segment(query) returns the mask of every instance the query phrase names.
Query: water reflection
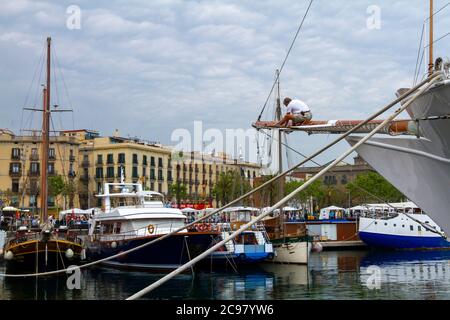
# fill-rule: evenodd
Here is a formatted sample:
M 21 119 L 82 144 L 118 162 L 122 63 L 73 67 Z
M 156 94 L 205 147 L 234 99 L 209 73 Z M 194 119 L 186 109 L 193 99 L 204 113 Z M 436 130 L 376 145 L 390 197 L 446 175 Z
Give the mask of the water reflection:
M 237 273 L 230 270 L 195 271 L 195 275 L 189 274 L 179 275 L 145 297 L 147 299 L 223 299 L 227 300 L 272 299 L 450 299 L 450 252 L 385 252 L 343 251 L 341 252 L 324 252 L 311 254 L 310 266 L 266 263 L 246 268 L 240 268 Z M 66 284 L 67 276 L 43 278 L 0 278 L 0 299 L 62 299 L 66 300 L 87 299 L 124 299 L 161 278 L 163 274 L 151 274 L 144 272 L 127 272 L 109 268 L 98 267 L 82 271 L 81 290 L 68 290 Z M 367 280 L 372 274 L 369 268 L 375 265 L 380 271 L 380 289 L 372 290 L 367 287 Z M 4 272 L 4 267 L 0 266 L 0 272 Z

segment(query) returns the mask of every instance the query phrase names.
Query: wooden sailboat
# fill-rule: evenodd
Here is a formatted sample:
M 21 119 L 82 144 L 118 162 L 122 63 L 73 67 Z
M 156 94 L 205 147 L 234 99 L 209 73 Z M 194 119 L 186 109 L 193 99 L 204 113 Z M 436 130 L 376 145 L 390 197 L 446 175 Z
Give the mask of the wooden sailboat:
M 41 204 L 40 219 L 42 223 L 38 231 L 32 232 L 25 226 L 19 227 L 8 239 L 5 245 L 4 256 L 8 273 L 35 272 L 43 272 L 67 268 L 68 266 L 76 264 L 81 260 L 84 252 L 81 240 L 76 237 L 69 238 L 68 234 L 59 230 L 55 230 L 52 225 L 48 220 L 48 178 L 49 142 L 50 120 L 50 81 L 51 37 L 47 38 L 47 54 L 46 85 L 43 90 L 43 110 L 37 110 L 43 112 L 42 131 L 42 140 L 41 153 L 42 157 L 41 170 L 41 177 L 40 200 Z

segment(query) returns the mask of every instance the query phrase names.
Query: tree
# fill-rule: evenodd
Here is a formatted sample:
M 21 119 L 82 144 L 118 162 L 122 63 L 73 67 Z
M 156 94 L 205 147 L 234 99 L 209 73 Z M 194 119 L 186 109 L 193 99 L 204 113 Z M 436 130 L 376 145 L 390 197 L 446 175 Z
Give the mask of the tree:
M 71 209 L 74 205 L 74 198 L 78 190 L 76 182 L 72 178 L 65 182 L 63 176 L 59 175 L 53 176 L 48 178 L 48 195 L 55 197 L 55 203 L 58 204 L 58 198 L 61 194 L 64 197 L 65 203 L 68 203 Z M 69 198 L 69 201 L 66 199 Z
M 183 184 L 182 184 L 178 181 L 174 184 L 169 185 L 168 189 L 169 195 L 175 196 L 177 203 L 178 207 L 180 207 L 180 202 L 182 199 L 186 199 L 187 195 L 187 186 Z
M 308 204 L 311 198 L 312 197 L 315 202 L 319 205 L 323 205 L 326 198 L 326 189 L 320 180 L 315 181 L 304 190 L 296 195 L 294 198 L 296 202 L 300 203 L 304 208 Z M 290 181 L 285 184 L 285 195 L 291 193 L 305 183 L 305 181 Z
M 379 174 L 375 172 L 368 172 L 370 173 L 359 174 L 354 181 L 348 184 L 347 188 L 351 193 L 353 198 L 357 199 L 359 203 L 380 202 L 384 201 L 391 202 L 397 202 L 401 201 L 405 196 L 399 191 L 383 177 Z
M 213 188 L 213 194 L 218 202 L 220 201 L 221 205 L 227 204 L 232 200 L 238 198 L 242 194 L 247 193 L 251 188 L 250 184 L 238 171 L 232 170 L 234 171 L 222 172 L 220 175 Z M 243 202 L 248 203 L 247 199 Z

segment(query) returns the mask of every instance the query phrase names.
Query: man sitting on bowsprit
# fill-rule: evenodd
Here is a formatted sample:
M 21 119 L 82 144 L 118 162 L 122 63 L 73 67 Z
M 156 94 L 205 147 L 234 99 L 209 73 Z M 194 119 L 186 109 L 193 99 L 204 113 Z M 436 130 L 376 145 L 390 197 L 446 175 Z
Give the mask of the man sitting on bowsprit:
M 276 126 L 284 126 L 288 127 L 289 125 L 296 126 L 300 125 L 312 119 L 312 114 L 307 104 L 302 101 L 298 99 L 293 100 L 287 96 L 282 103 L 288 108 L 286 114 L 283 119 L 276 124 Z

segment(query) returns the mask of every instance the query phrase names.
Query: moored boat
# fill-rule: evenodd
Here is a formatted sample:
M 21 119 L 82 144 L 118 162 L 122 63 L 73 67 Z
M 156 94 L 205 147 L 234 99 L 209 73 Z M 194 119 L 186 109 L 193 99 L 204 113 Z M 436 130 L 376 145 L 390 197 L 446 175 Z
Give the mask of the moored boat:
M 178 209 L 164 207 L 163 195 L 156 192 L 142 190 L 142 185 L 138 183 L 105 183 L 103 195 L 99 195 L 103 200 L 103 212 L 93 216 L 87 243 L 89 257 L 94 260 L 105 258 L 146 244 L 165 235 L 185 226 L 186 216 Z M 148 245 L 122 256 L 103 262 L 104 265 L 130 269 L 157 270 L 170 270 L 175 269 L 192 259 L 209 248 L 220 233 L 213 231 L 189 231 L 185 229 L 169 237 L 154 244 Z
M 450 244 L 441 228 L 426 214 L 397 212 L 383 217 L 361 217 L 359 221 L 359 238 L 363 241 L 370 247 L 384 249 L 404 249 L 408 250 L 419 249 L 450 249 Z

